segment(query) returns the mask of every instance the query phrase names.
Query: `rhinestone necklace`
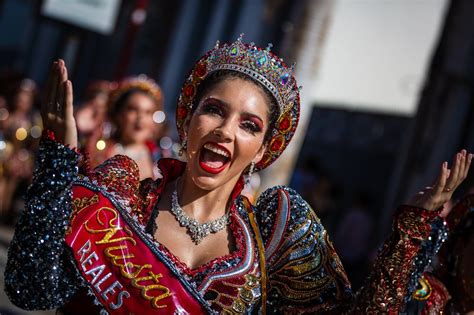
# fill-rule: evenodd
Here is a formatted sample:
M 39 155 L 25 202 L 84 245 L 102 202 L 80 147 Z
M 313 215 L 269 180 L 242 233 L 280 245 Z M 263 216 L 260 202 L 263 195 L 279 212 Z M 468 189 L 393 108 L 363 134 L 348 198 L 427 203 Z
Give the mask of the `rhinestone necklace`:
M 171 207 L 171 212 L 175 217 L 181 226 L 185 227 L 190 235 L 191 239 L 195 244 L 199 244 L 203 239 L 211 233 L 215 233 L 224 229 L 227 225 L 229 221 L 229 212 L 226 213 L 221 217 L 217 219 L 203 223 L 202 224 L 193 218 L 189 217 L 183 210 L 179 204 L 178 199 L 177 191 L 176 187 L 172 194 Z

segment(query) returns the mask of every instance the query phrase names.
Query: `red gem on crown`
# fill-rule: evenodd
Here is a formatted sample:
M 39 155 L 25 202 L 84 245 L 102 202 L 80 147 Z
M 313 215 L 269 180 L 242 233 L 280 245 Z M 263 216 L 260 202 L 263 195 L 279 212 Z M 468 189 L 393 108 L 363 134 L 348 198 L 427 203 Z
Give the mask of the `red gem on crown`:
M 194 96 L 195 90 L 194 86 L 191 84 L 186 85 L 183 89 L 183 92 L 186 97 L 190 98 Z
M 185 118 L 187 114 L 187 110 L 184 106 L 180 106 L 178 109 L 178 113 L 177 111 L 178 117 L 179 119 L 183 119 Z
M 200 78 L 204 77 L 207 73 L 207 68 L 206 64 L 202 63 L 200 63 L 196 65 L 195 70 L 194 70 L 196 75 Z
M 275 152 L 280 150 L 282 147 L 284 143 L 284 138 L 282 137 L 275 137 L 277 138 L 273 138 L 272 142 L 270 147 L 271 151 Z
M 291 125 L 290 123 L 290 119 L 288 117 L 284 117 L 279 123 L 279 130 L 282 131 L 287 131 Z

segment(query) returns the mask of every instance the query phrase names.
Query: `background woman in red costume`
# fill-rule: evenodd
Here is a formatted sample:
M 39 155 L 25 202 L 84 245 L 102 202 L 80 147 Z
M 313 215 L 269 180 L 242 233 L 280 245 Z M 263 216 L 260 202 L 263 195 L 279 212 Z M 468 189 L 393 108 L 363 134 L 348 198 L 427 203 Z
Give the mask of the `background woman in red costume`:
M 197 305 L 206 313 L 313 313 L 317 312 L 382 313 L 395 314 L 401 312 L 428 260 L 425 248 L 438 246 L 442 238 L 436 224 L 442 221 L 441 208 L 467 175 L 472 156 L 463 150 L 455 155 L 450 169 L 447 162 L 442 163 L 435 183 L 421 191 L 397 211 L 391 236 L 381 249 L 370 276 L 359 292 L 354 293 L 325 230 L 314 212 L 296 192 L 280 185 L 266 190 L 252 206 L 241 194 L 245 175 L 267 167 L 282 153 L 296 129 L 299 110 L 299 90 L 291 69 L 268 50 L 243 43 L 240 37 L 236 42 L 215 47 L 198 61 L 184 84 L 177 108 L 177 124 L 187 163 L 169 159 L 160 159 L 159 166 L 164 178 L 157 181 L 149 179 L 140 182 L 136 164 L 124 156 L 113 157 L 93 171 L 77 178 L 78 154 L 64 145 L 77 147 L 77 135 L 73 109 L 73 92 L 64 61 L 54 62 L 42 112 L 45 126 L 50 131 L 44 139 L 35 181 L 28 194 L 26 211 L 19 224 L 11 247 L 6 273 L 6 290 L 14 303 L 28 309 L 61 307 L 87 290 L 101 308 L 111 313 L 124 313 L 149 307 L 158 312 L 184 312 Z M 102 252 L 103 245 L 113 241 L 128 249 L 119 257 L 109 246 Z M 97 242 L 99 229 L 109 223 L 109 233 Z
M 163 130 L 163 124 L 159 125 L 154 121 L 153 116 L 157 111 L 163 112 L 163 96 L 160 88 L 153 80 L 144 76 L 139 76 L 126 79 L 119 83 L 117 87 L 111 92 L 108 107 L 108 115 L 109 119 L 100 126 L 99 134 L 88 139 L 87 149 L 90 154 L 91 164 L 93 168 L 116 154 L 123 154 L 132 158 L 139 166 L 141 179 L 150 178 L 156 179 L 157 175 L 154 171 L 154 165 L 160 156 L 159 147 L 155 144 Z

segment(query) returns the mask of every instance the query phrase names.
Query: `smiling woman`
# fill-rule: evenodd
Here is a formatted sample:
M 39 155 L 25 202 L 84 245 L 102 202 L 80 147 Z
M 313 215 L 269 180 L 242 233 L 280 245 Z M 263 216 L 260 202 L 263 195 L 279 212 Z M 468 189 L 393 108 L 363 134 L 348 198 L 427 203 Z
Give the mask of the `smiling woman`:
M 140 180 L 150 177 L 156 179 L 157 175 L 154 171 L 154 163 L 159 159 L 160 153 L 155 143 L 162 130 L 161 125 L 155 123 L 153 117 L 154 113 L 163 109 L 163 100 L 161 88 L 153 80 L 142 75 L 125 79 L 119 83 L 116 89 L 111 92 L 110 99 L 108 106 L 109 117 L 108 121 L 114 130 L 109 136 L 110 131 L 105 126 L 94 132 L 94 136 L 90 137 L 86 146 L 90 156 L 90 164 L 94 167 L 115 155 L 120 154 L 127 155 L 137 163 L 140 171 Z
M 451 171 L 444 162 L 436 183 L 419 193 L 406 205 L 399 208 L 395 217 L 393 234 L 383 246 L 366 285 L 355 295 L 351 290 L 350 283 L 325 230 L 315 213 L 295 191 L 283 186 L 273 187 L 264 192 L 254 206 L 241 194 L 245 175 L 265 168 L 280 156 L 295 132 L 299 113 L 299 90 L 291 68 L 271 52 L 245 43 L 240 38 L 234 43 L 216 46 L 198 61 L 183 85 L 176 112 L 177 125 L 187 163 L 172 159 L 161 159 L 158 165 L 164 177 L 155 181 L 149 178 L 141 181 L 136 163 L 122 154 L 111 158 L 91 172 L 78 174 L 77 167 L 80 156 L 66 145 L 77 146 L 75 121 L 72 115 L 72 89 L 63 60 L 53 63 L 47 97 L 43 103 L 43 118 L 48 129 L 43 138 L 34 182 L 27 193 L 26 209 L 19 223 L 10 249 L 5 284 L 10 300 L 26 309 L 61 307 L 67 314 L 84 313 L 84 307 L 95 307 L 95 311 L 119 314 L 177 313 L 181 314 L 302 313 L 398 313 L 403 311 L 405 302 L 414 290 L 418 277 L 443 240 L 441 208 L 466 176 L 472 156 L 464 150 L 456 155 Z

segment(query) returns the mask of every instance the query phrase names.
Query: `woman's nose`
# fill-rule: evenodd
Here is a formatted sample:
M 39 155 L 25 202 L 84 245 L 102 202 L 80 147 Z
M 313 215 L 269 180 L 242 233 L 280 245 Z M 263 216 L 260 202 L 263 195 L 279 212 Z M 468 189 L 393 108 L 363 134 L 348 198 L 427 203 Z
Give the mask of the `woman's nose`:
M 136 120 L 139 122 L 145 119 L 147 115 L 147 113 L 146 112 L 142 112 L 140 111 L 137 113 Z
M 233 140 L 235 135 L 234 133 L 234 129 L 232 125 L 232 122 L 226 121 L 221 125 L 215 128 L 214 130 L 214 134 L 224 141 L 231 141 Z

